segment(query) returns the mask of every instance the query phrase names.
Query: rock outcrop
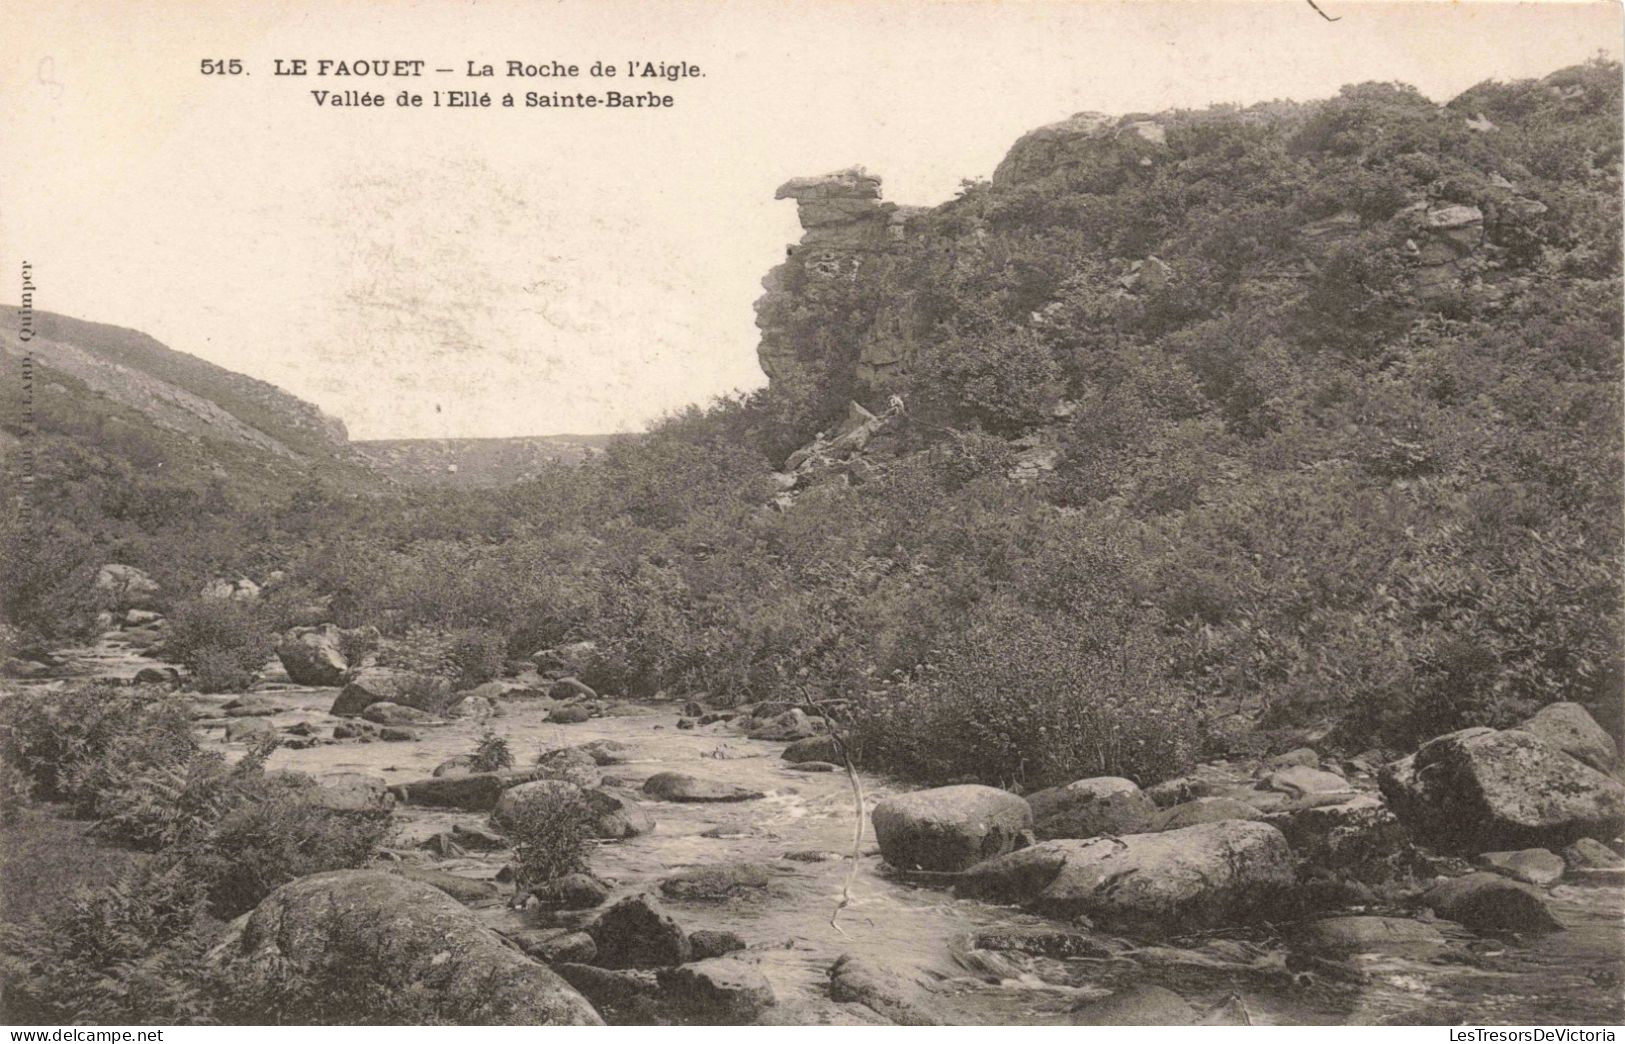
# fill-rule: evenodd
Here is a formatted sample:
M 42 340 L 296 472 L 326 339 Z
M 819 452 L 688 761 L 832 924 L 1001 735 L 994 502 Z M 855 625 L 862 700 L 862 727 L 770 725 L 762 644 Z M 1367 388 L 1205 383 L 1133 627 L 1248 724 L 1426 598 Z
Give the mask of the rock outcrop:
M 1035 834 L 1042 839 L 1069 838 L 1088 838 L 1103 835 L 1135 834 L 1151 831 L 1158 809 L 1134 782 L 1118 777 L 1094 777 L 1033 793 L 1026 798 L 1033 812 Z

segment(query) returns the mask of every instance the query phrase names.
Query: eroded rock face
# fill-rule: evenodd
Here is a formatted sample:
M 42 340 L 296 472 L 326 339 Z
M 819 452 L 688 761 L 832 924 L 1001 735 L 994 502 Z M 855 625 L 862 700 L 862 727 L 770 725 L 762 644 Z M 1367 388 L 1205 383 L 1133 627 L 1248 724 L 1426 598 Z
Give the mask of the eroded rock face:
M 334 871 L 303 878 L 275 890 L 241 921 L 211 955 L 237 981 L 272 989 L 296 975 L 314 981 L 363 978 L 377 988 L 354 992 L 376 1008 L 352 1013 L 358 1022 L 408 1022 L 405 1011 L 396 1016 L 391 1002 L 411 991 L 431 990 L 459 1024 L 602 1025 L 596 1011 L 577 991 L 547 968 L 507 945 L 451 897 L 429 885 L 382 871 Z
M 888 863 L 900 869 L 958 871 L 1012 850 L 1020 834 L 1033 825 L 1033 813 L 1027 802 L 1017 795 L 981 785 L 959 785 L 919 791 L 885 798 L 876 805 L 871 816 L 881 852 Z
M 848 293 L 866 264 L 890 251 L 901 238 L 906 220 L 916 210 L 881 201 L 881 179 L 857 167 L 824 175 L 792 179 L 777 190 L 775 199 L 795 199 L 804 235 L 800 243 L 789 248 L 787 262 L 772 270 L 761 282 L 767 294 L 756 303 L 757 324 L 762 334 L 758 350 L 760 364 L 774 386 L 787 390 L 803 388 L 814 382 L 830 359 L 801 357 L 796 348 L 793 332 L 794 314 L 799 304 L 832 304 Z M 828 345 L 829 350 L 857 356 L 849 361 L 866 380 L 886 374 L 907 362 L 896 350 L 897 338 L 864 338 L 862 344 Z
M 1118 777 L 1094 777 L 1032 793 L 1027 799 L 1034 816 L 1036 836 L 1043 839 L 1089 837 L 1149 832 L 1157 812 L 1155 804 L 1132 781 Z
M 1469 852 L 1534 847 L 1559 848 L 1582 837 L 1612 839 L 1625 825 L 1625 786 L 1526 732 L 1472 728 L 1438 737 L 1423 745 L 1414 755 L 1384 767 L 1378 781 L 1390 807 L 1420 840 L 1453 850 Z
M 1273 901 L 1295 880 L 1291 849 L 1278 829 L 1260 822 L 1223 821 L 1164 832 L 1082 840 L 1050 840 L 981 864 L 964 873 L 956 890 L 960 896 L 1023 904 L 1045 915 L 1068 918 L 1083 914 L 1104 927 L 1151 934 L 1242 922 Z
M 841 955 L 830 968 L 830 998 L 835 1001 L 862 1005 L 896 1025 L 928 1026 L 942 1024 L 931 1012 L 929 999 L 920 989 L 889 970 L 852 955 Z

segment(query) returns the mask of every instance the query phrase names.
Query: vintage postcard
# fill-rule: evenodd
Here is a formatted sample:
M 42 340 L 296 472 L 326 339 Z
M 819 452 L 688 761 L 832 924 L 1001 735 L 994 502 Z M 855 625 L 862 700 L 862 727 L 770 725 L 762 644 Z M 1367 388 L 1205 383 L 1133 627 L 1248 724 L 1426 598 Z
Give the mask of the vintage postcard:
M 1373 0 L 3 0 L 0 111 L 0 1018 L 20 1041 L 201 1041 L 258 1027 L 607 1026 L 635 1036 L 700 1026 L 1389 1026 L 1449 1040 L 1610 1041 L 1625 1018 L 1625 423 L 1622 419 L 1622 23 L 1620 3 Z

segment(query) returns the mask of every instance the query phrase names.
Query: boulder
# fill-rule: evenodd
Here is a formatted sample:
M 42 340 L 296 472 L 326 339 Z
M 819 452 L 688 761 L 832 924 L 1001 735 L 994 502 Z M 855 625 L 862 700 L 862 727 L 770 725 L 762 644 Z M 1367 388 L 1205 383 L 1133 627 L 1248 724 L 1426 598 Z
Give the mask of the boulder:
M 1084 1002 L 1073 1009 L 1072 1023 L 1076 1025 L 1121 1026 L 1160 1026 L 1191 1025 L 1197 1021 L 1197 1013 L 1181 996 L 1166 988 L 1151 984 L 1141 984 L 1126 988 L 1101 999 Z
M 1497 929 L 1536 932 L 1560 930 L 1562 926 L 1551 913 L 1541 895 L 1529 886 L 1495 873 L 1476 872 L 1461 877 L 1446 879 L 1434 885 L 1423 896 L 1421 901 L 1438 916 L 1476 930 Z
M 1590 838 L 1583 838 L 1564 848 L 1561 854 L 1567 868 L 1574 870 L 1582 870 L 1611 869 L 1625 867 L 1625 859 L 1602 843 Z
M 571 748 L 548 751 L 539 755 L 536 761 L 536 772 L 543 778 L 566 780 L 584 788 L 596 787 L 603 777 L 597 763 L 591 755 L 583 750 Z
M 765 721 L 758 719 L 748 733 L 748 738 L 756 740 L 776 742 L 790 742 L 812 737 L 818 730 L 813 721 L 800 709 L 793 708 Z
M 172 687 L 179 685 L 181 680 L 180 672 L 176 668 L 170 667 L 150 667 L 144 667 L 137 671 L 132 680 L 135 684 L 154 684 Z
M 534 777 L 529 772 L 503 772 L 499 773 L 477 773 L 459 776 L 454 775 L 422 779 L 392 786 L 391 790 L 403 804 L 431 807 L 450 808 L 468 811 L 489 811 L 495 808 L 504 791 L 519 784 L 531 781 Z
M 936 871 L 957 871 L 1012 850 L 1021 834 L 1032 826 L 1034 813 L 1023 798 L 998 789 L 973 784 L 929 789 L 886 798 L 878 802 L 870 814 L 882 855 L 894 868 Z
M 639 895 L 626 898 L 613 905 L 586 928 L 598 948 L 598 964 L 610 969 L 662 967 L 686 963 L 692 956 L 691 946 L 686 933 L 664 910 L 653 896 Z
M 787 765 L 786 770 L 795 772 L 810 773 L 827 773 L 839 771 L 841 767 L 832 763 L 819 761 L 807 761 Z
M 1393 876 L 1410 844 L 1410 833 L 1378 797 L 1370 794 L 1361 794 L 1342 802 L 1287 810 L 1268 814 L 1264 820 L 1280 829 L 1302 864 L 1370 883 L 1386 880 Z
M 342 980 L 355 986 L 346 996 L 366 1008 L 343 1013 L 356 1023 L 396 1024 L 413 1018 L 406 998 L 425 993 L 433 996 L 442 1015 L 457 1024 L 602 1025 L 596 1011 L 578 992 L 550 970 L 507 945 L 452 898 L 430 885 L 383 871 L 349 870 L 309 875 L 278 888 L 231 928 L 209 957 L 234 983 L 269 992 L 302 984 Z
M 1047 924 L 1032 926 L 1012 926 L 986 929 L 974 934 L 971 941 L 973 948 L 996 952 L 1013 952 L 1056 959 L 1080 957 L 1109 958 L 1114 952 L 1089 932 L 1075 927 Z
M 559 679 L 552 684 L 548 692 L 549 698 L 558 701 L 581 699 L 598 699 L 598 693 L 591 687 L 572 676 Z
M 1151 831 L 1166 831 L 1205 823 L 1229 820 L 1260 820 L 1265 815 L 1251 805 L 1231 798 L 1221 797 L 1206 797 L 1175 805 L 1157 812 L 1153 817 L 1150 826 Z
M 382 726 L 400 726 L 417 725 L 436 722 L 435 716 L 416 708 L 385 700 L 369 704 L 361 711 L 361 718 Z
M 584 790 L 584 797 L 594 817 L 594 835 L 601 840 L 622 840 L 650 833 L 655 827 L 655 820 L 631 794 L 610 786 Z
M 569 910 L 592 909 L 602 905 L 610 895 L 610 888 L 597 878 L 585 873 L 571 873 L 533 887 L 530 892 L 542 905 Z
M 1337 774 L 1302 765 L 1297 765 L 1269 772 L 1258 782 L 1257 789 L 1285 795 L 1288 799 L 1322 798 L 1328 795 L 1352 795 L 1353 789 L 1345 778 Z
M 1319 768 L 1321 759 L 1315 750 L 1305 747 L 1296 749 L 1269 758 L 1265 763 L 1266 768 L 1273 771 L 1296 767 Z
M 1565 861 L 1559 856 L 1544 848 L 1533 848 L 1516 851 L 1492 852 L 1482 854 L 1479 858 L 1480 864 L 1486 869 L 1532 885 L 1547 886 L 1557 883 L 1562 878 L 1566 868 Z
M 284 634 L 276 647 L 276 654 L 290 680 L 299 685 L 314 686 L 343 686 L 349 665 L 342 651 L 342 632 L 334 624 L 323 624 L 316 627 L 296 627 Z
M 542 779 L 522 783 L 506 789 L 499 798 L 491 815 L 491 825 L 507 834 L 522 829 L 535 819 L 556 816 L 559 810 L 574 805 L 586 806 L 582 788 L 565 780 Z
M 1139 833 L 1151 830 L 1157 806 L 1132 781 L 1117 777 L 1096 777 L 1076 781 L 1067 785 L 1038 791 L 1027 797 L 1034 819 L 1034 832 L 1040 839 L 1075 838 Z
M 452 839 L 465 850 L 482 851 L 500 850 L 509 846 L 507 840 L 500 835 L 480 827 L 455 822 L 451 829 Z
M 683 1014 L 706 1025 L 750 1025 L 776 1001 L 773 989 L 761 972 L 740 959 L 729 957 L 718 957 L 657 971 L 657 981 L 665 997 Z
M 595 657 L 597 650 L 596 642 L 588 641 L 578 641 L 552 648 L 541 650 L 532 655 L 531 659 L 538 670 L 543 672 L 562 671 L 569 673 L 576 673 L 590 665 Z
M 360 813 L 388 813 L 396 802 L 383 779 L 358 772 L 337 772 L 323 775 L 317 779 L 317 786 L 310 797 L 313 802 L 332 811 Z
M 942 1024 L 931 1012 L 932 1003 L 918 987 L 906 982 L 890 970 L 863 959 L 844 954 L 833 963 L 830 972 L 830 998 L 835 1001 L 861 1004 L 897 1025 L 930 1026 Z
M 686 803 L 732 802 L 762 798 L 764 793 L 729 784 L 706 780 L 674 772 L 663 772 L 650 777 L 642 788 L 644 794 L 662 800 Z
M 964 897 L 1023 904 L 1043 915 L 1067 918 L 1084 915 L 1105 928 L 1153 933 L 1176 929 L 1184 931 L 1242 922 L 1277 899 L 1295 880 L 1292 853 L 1280 831 L 1266 823 L 1230 820 L 1157 833 L 1081 840 L 1052 840 L 982 863 L 961 875 L 956 893 Z
M 733 900 L 762 894 L 772 888 L 774 873 L 769 866 L 753 863 L 737 863 L 686 868 L 660 881 L 660 891 L 667 898 L 692 901 L 716 901 Z
M 474 754 L 465 753 L 453 756 L 437 765 L 430 775 L 437 777 L 467 775 L 474 771 L 474 767 L 478 762 Z
M 162 615 L 156 612 L 148 610 L 131 609 L 124 614 L 122 623 L 126 627 L 134 628 L 155 624 L 164 619 Z
M 584 964 L 560 961 L 553 966 L 553 970 L 603 1012 L 609 1013 L 617 1024 L 649 1024 L 655 1021 L 654 1014 L 659 997 L 659 989 L 654 972 L 642 970 L 615 970 Z
M 393 863 L 387 867 L 388 872 L 434 887 L 461 903 L 488 902 L 497 899 L 501 891 L 494 881 L 468 878 L 438 870 L 402 863 Z
M 1470 852 L 1531 847 L 1559 848 L 1582 837 L 1611 839 L 1625 826 L 1625 786 L 1525 732 L 1472 728 L 1438 737 L 1423 745 L 1414 755 L 1385 766 L 1378 779 L 1383 794 L 1396 814 L 1419 838 L 1447 849 Z
M 401 726 L 385 726 L 379 730 L 379 739 L 388 742 L 416 742 L 419 738 L 418 733 L 412 729 Z
M 1613 740 L 1581 705 L 1573 702 L 1561 702 L 1548 705 L 1517 727 L 1519 731 L 1528 732 L 1552 747 L 1599 771 L 1610 772 L 1617 764 L 1618 750 Z
M 698 961 L 720 956 L 746 949 L 746 942 L 734 932 L 718 930 L 700 929 L 689 933 L 693 960 Z
M 809 762 L 839 763 L 843 760 L 834 739 L 827 735 L 818 735 L 795 741 L 786 748 L 782 755 L 783 760 L 795 764 Z
M 579 704 L 560 706 L 552 708 L 547 717 L 547 721 L 556 724 L 578 724 L 588 721 L 592 716 L 590 708 Z
M 229 700 L 222 708 L 228 717 L 268 716 L 278 713 L 283 709 L 280 703 L 272 697 L 261 694 L 249 694 Z
M 590 936 L 584 932 L 553 928 L 549 929 L 526 929 L 505 933 L 505 937 L 517 944 L 523 952 L 532 957 L 550 964 L 559 962 L 590 963 L 596 958 L 596 945 Z
M 1382 954 L 1425 961 L 1442 955 L 1450 949 L 1447 940 L 1434 925 L 1411 919 L 1379 916 L 1342 916 L 1324 918 L 1308 923 L 1293 935 L 1292 944 L 1295 949 L 1337 959 L 1344 959 L 1363 954 Z
M 263 718 L 238 718 L 229 720 L 225 728 L 224 737 L 227 742 L 241 742 L 250 743 L 277 736 L 277 731 L 271 723 Z
M 261 586 L 248 578 L 217 578 L 204 585 L 199 592 L 199 598 L 203 600 L 236 601 L 250 602 L 258 600 L 261 594 Z
M 387 668 L 365 668 L 355 674 L 342 688 L 330 710 L 334 716 L 347 717 L 359 716 L 371 704 L 382 702 L 396 703 L 402 696 L 407 675 Z
M 630 758 L 633 752 L 631 747 L 624 743 L 608 739 L 599 739 L 573 748 L 589 755 L 598 766 L 623 763 Z
M 160 586 L 141 570 L 133 566 L 122 564 L 106 564 L 100 568 L 94 580 L 94 588 L 100 597 L 111 602 L 116 609 L 125 610 L 132 608 L 150 609 L 155 607 L 156 596 L 160 593 Z

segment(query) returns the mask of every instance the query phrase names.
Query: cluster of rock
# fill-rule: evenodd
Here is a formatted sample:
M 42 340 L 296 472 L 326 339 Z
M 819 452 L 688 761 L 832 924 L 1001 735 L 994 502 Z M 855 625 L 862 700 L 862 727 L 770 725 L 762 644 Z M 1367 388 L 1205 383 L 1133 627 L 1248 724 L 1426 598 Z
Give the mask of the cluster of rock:
M 1396 917 L 1337 916 L 1336 908 L 1374 901 L 1373 884 L 1388 898 L 1472 931 L 1550 932 L 1563 928 L 1542 890 L 1561 881 L 1625 880 L 1625 861 L 1617 851 L 1625 824 L 1625 788 L 1613 774 L 1618 765 L 1616 744 L 1580 706 L 1560 702 L 1512 730 L 1469 729 L 1436 738 L 1408 757 L 1385 765 L 1371 755 L 1336 763 L 1305 748 L 1266 760 L 1250 775 L 1228 761 L 1206 764 L 1190 775 L 1144 790 L 1128 779 L 1099 776 L 1023 796 L 980 785 L 951 786 L 887 797 L 871 813 L 881 855 L 893 868 L 952 888 L 960 897 L 1021 906 L 1041 915 L 1143 940 L 1291 916 L 1305 924 L 1293 944 L 1317 960 L 1364 952 L 1443 952 L 1448 942 L 1432 923 Z M 1040 929 L 1043 939 L 993 941 L 983 949 L 1079 948 L 1071 926 L 1065 939 Z M 1136 996 L 1126 1012 L 1169 1014 L 1168 1000 Z M 1111 1006 L 1080 1010 L 1080 1022 L 1111 1022 L 1121 1015 Z M 1111 940 L 1092 935 L 1080 943 L 1110 952 Z

